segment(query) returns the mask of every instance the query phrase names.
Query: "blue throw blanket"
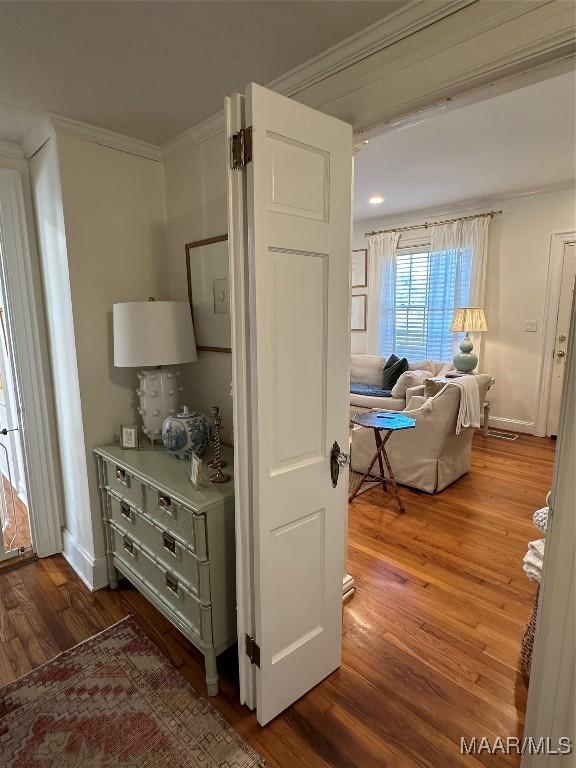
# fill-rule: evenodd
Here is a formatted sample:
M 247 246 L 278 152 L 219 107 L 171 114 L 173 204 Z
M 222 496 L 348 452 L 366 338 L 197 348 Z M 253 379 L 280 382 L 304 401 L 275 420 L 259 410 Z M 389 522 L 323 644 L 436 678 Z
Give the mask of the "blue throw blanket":
M 392 397 L 391 390 L 385 390 L 373 385 L 361 383 L 350 383 L 350 393 L 352 394 L 369 396 L 374 397 Z

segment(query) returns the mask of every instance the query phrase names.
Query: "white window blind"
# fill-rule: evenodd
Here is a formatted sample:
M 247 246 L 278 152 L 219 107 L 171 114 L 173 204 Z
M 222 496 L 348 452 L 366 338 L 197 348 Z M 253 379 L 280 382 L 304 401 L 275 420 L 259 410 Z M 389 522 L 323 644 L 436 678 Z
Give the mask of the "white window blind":
M 398 252 L 396 259 L 395 299 L 394 316 L 394 352 L 400 357 L 406 357 L 410 361 L 425 360 L 450 360 L 453 354 L 454 334 L 449 330 L 455 306 L 467 306 L 469 301 L 471 273 L 471 253 L 469 249 L 457 249 L 439 252 Z

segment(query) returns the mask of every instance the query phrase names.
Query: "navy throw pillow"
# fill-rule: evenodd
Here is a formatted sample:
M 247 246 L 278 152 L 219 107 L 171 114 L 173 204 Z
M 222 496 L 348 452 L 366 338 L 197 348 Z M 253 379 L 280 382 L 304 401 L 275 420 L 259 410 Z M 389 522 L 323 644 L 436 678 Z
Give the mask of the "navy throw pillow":
M 384 368 L 384 370 L 385 370 L 391 367 L 397 362 L 399 361 L 399 359 L 395 354 L 391 354 L 389 358 L 388 357 Z
M 391 391 L 401 375 L 408 370 L 408 359 L 403 358 L 398 360 L 389 367 L 385 367 L 383 374 L 383 378 L 382 389 Z

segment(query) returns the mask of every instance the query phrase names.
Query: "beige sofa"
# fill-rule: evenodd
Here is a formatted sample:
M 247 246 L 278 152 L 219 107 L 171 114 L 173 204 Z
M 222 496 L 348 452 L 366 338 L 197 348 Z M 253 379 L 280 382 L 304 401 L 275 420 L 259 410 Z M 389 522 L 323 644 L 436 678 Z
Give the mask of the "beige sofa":
M 382 356 L 362 355 L 351 355 L 350 383 L 366 384 L 381 387 L 384 367 L 386 362 L 386 357 Z M 350 394 L 350 406 L 351 414 L 377 408 L 388 410 L 404 410 L 412 395 L 421 394 L 423 390 L 421 386 L 407 388 L 405 396 L 400 398 L 375 396 L 360 394 Z M 448 371 L 453 370 L 452 362 L 418 361 L 410 364 L 410 371 L 423 370 L 429 370 L 431 377 L 437 375 L 444 374 Z
M 387 451 L 397 482 L 430 493 L 441 491 L 470 470 L 471 448 L 474 429 L 466 428 L 456 435 L 456 427 L 461 391 L 458 386 L 447 384 L 438 394 L 429 399 L 419 396 L 413 396 L 404 413 L 416 420 L 416 428 L 393 433 L 387 444 Z M 374 430 L 356 426 L 352 430 L 351 462 L 353 471 L 361 473 L 366 471 L 375 452 Z M 479 387 L 480 404 L 484 401 L 492 380 L 489 375 L 480 374 L 476 377 Z

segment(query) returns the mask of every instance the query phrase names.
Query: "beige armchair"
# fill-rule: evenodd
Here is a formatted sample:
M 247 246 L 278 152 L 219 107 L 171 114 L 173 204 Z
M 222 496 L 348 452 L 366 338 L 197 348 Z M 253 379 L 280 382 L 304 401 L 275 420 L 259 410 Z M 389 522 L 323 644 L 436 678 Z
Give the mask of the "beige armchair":
M 417 420 L 415 429 L 399 431 L 392 434 L 387 444 L 387 451 L 397 483 L 432 493 L 439 492 L 470 470 L 472 436 L 475 430 L 471 428 L 461 430 L 460 434 L 455 434 L 460 401 L 460 388 L 449 383 L 437 395 L 426 400 L 420 397 L 413 397 L 403 413 Z M 355 426 L 352 431 L 351 463 L 353 472 L 363 473 L 367 469 L 375 451 L 374 436 L 371 429 Z M 482 405 L 492 380 L 489 375 L 480 374 L 476 377 L 479 387 L 479 398 Z

